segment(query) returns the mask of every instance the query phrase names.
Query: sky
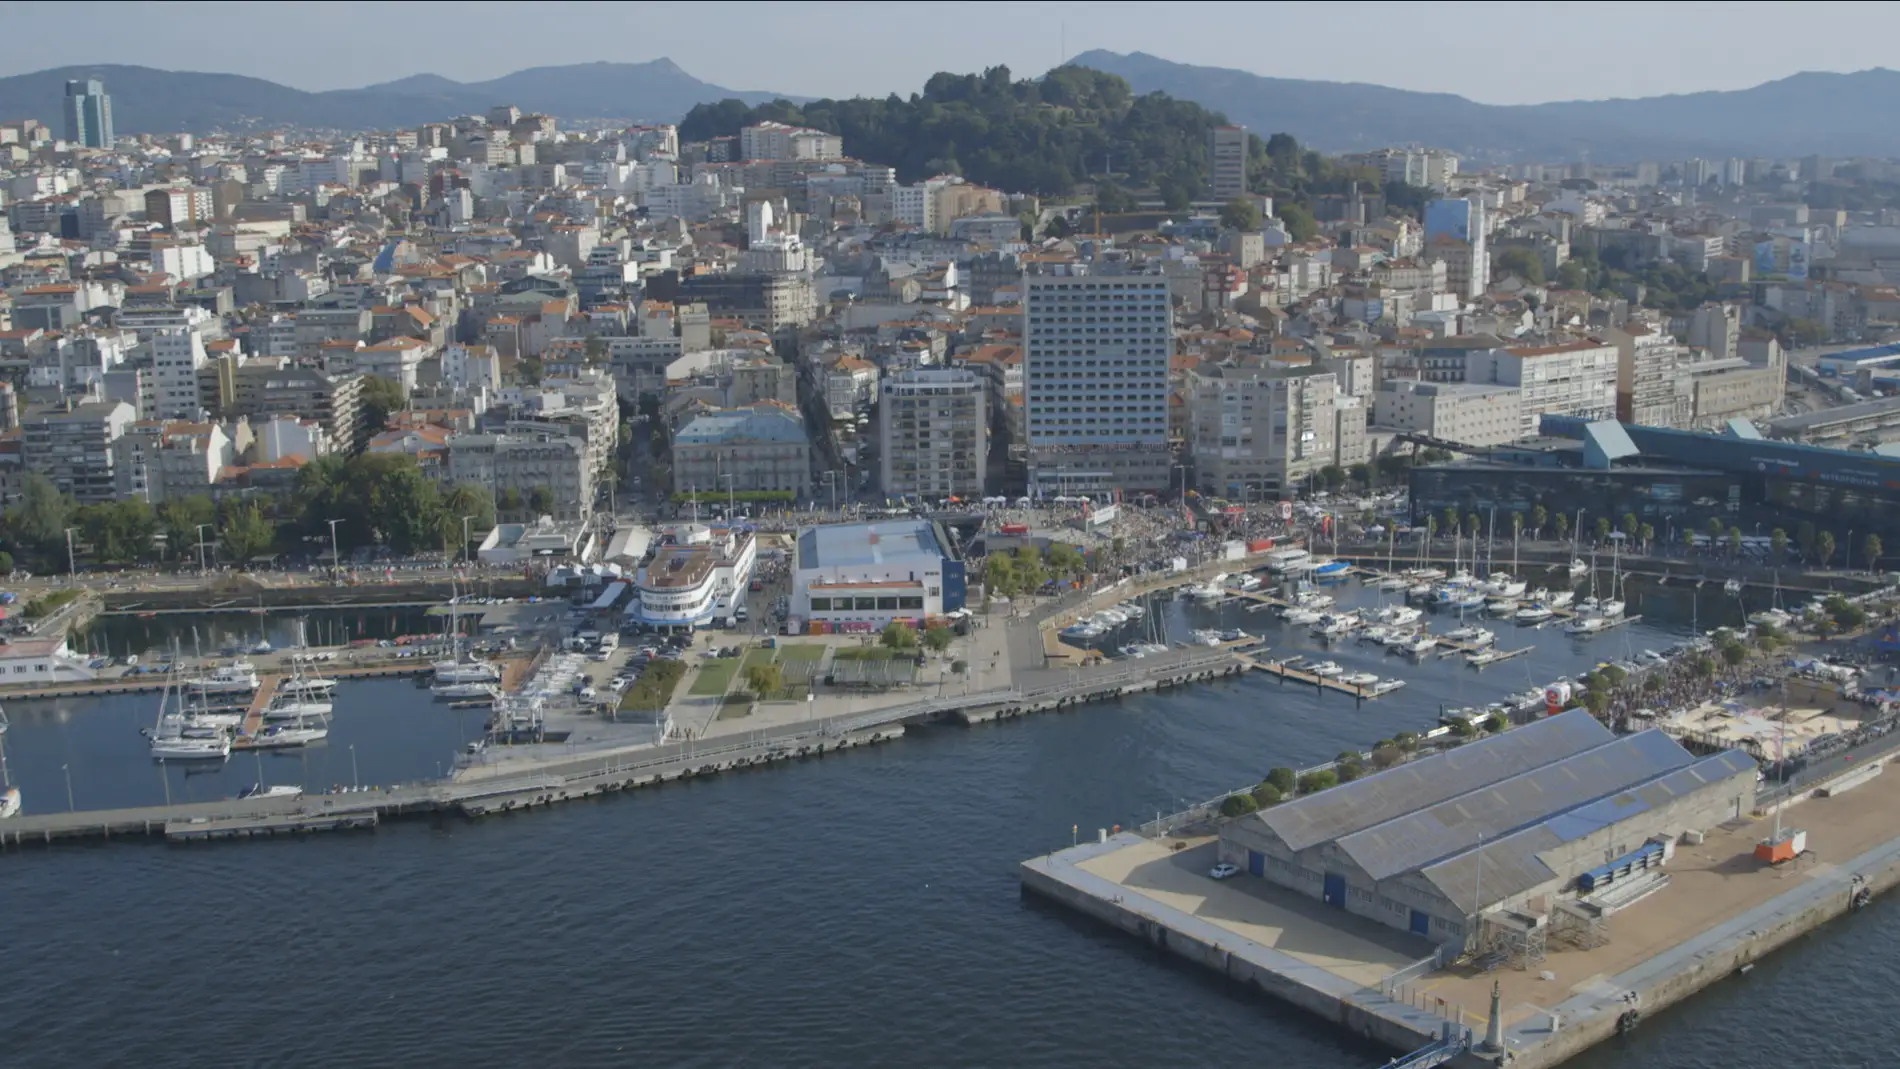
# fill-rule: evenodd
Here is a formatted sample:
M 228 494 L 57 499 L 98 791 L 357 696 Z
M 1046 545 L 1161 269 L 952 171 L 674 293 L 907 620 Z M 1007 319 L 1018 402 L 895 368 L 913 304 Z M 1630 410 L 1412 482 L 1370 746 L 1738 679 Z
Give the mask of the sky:
M 841 2 L 465 5 L 280 2 L 265 5 L 6 2 L 0 8 L 7 37 L 33 47 L 0 50 L 0 76 L 68 65 L 112 63 L 245 74 L 308 90 L 352 88 L 423 72 L 474 82 L 533 66 L 670 58 L 691 74 L 722 87 L 827 97 L 911 92 L 936 70 L 969 72 L 1004 63 L 1019 77 L 1038 74 L 1070 55 L 1097 48 L 1282 77 L 1364 82 L 1461 95 L 1484 103 L 1511 104 L 1743 88 L 1805 70 L 1852 71 L 1892 63 L 1891 43 L 1900 33 L 1900 5 L 1785 3 L 1314 3 L 957 3 L 919 6 Z M 1776 26 L 1832 32 L 1773 33 Z M 74 32 L 75 12 L 83 12 L 84 31 Z

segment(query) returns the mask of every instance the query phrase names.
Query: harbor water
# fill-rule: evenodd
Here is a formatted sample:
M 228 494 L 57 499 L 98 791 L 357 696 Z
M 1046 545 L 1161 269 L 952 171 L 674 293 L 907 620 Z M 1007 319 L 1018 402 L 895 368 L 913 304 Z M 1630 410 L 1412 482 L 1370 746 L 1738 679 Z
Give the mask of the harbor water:
M 1016 863 L 1112 824 L 1129 824 L 1259 778 L 1270 766 L 1310 764 L 1399 731 L 1429 727 L 1440 704 L 1476 704 L 1674 638 L 1645 604 L 1645 623 L 1580 644 L 1558 633 L 1498 626 L 1501 647 L 1536 641 L 1538 651 L 1479 674 L 1456 660 L 1417 662 L 1340 645 L 1328 656 L 1411 681 L 1405 690 L 1363 705 L 1260 675 L 976 728 L 928 727 L 884 746 L 494 819 L 397 822 L 368 833 L 204 846 L 121 845 L 27 850 L 0 857 L 0 937 L 12 983 L 0 1007 L 0 1049 L 9 1068 L 135 1063 L 154 1066 L 507 1065 L 1066 1066 L 1266 1063 L 1327 1069 L 1381 1065 L 1390 1053 L 1068 913 L 1019 896 Z M 1900 1024 L 1878 1010 L 1900 956 L 1900 912 L 1883 900 L 1574 1064 L 1679 1069 L 1760 1064 L 1770 1049 L 1781 1067 L 1875 1065 L 1900 1044 Z M 8 755 L 32 809 L 64 807 L 62 762 L 75 771 L 81 807 L 153 801 L 164 790 L 137 737 L 157 698 L 14 704 Z M 460 738 L 455 715 L 404 680 L 374 680 L 339 687 L 335 731 L 323 752 L 261 761 L 272 782 L 344 783 L 352 740 L 364 782 L 426 777 Z M 1307 650 L 1311 640 L 1230 605 L 1217 618 L 1265 635 L 1277 653 Z M 215 797 L 257 778 L 250 757 L 235 757 L 225 773 L 174 789 Z M 1175 626 L 1210 626 L 1215 611 L 1176 602 L 1163 607 Z M 1803 1021 L 1804 1042 L 1790 1043 L 1787 1020 Z

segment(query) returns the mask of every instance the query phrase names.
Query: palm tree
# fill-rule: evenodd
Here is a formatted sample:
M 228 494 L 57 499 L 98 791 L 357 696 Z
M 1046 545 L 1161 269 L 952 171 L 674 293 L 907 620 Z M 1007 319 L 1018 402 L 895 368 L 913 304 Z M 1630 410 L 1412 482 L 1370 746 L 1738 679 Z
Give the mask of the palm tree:
M 1536 504 L 1531 511 L 1530 522 L 1535 538 L 1541 538 L 1542 532 L 1548 521 L 1548 512 L 1545 506 L 1541 504 Z

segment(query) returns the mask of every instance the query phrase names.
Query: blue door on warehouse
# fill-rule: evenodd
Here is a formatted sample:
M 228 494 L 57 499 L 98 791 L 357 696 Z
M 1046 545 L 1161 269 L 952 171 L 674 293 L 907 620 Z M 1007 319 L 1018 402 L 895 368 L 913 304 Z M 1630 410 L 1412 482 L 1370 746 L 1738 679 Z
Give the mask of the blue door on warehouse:
M 1261 852 L 1249 850 L 1248 855 L 1248 873 L 1255 877 L 1264 877 L 1264 856 Z
M 1325 903 L 1336 908 L 1345 908 L 1346 902 L 1346 887 L 1343 875 L 1328 873 L 1324 875 L 1323 890 L 1323 899 Z
M 1413 908 L 1410 912 L 1410 931 L 1416 934 L 1430 937 L 1430 914 Z

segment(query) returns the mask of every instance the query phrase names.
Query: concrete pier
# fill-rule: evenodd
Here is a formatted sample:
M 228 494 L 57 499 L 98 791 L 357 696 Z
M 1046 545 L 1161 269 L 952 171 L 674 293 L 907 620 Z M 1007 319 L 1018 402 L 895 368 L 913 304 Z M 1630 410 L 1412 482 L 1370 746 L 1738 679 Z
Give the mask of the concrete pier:
M 1498 1064 L 1543 1069 L 1641 1024 L 1644 1018 L 1725 978 L 1817 926 L 1854 911 L 1900 882 L 1900 845 L 1888 816 L 1900 802 L 1900 778 L 1877 774 L 1878 760 L 1818 785 L 1782 821 L 1809 829 L 1810 854 L 1771 868 L 1751 853 L 1769 823 L 1766 813 L 1732 822 L 1698 842 L 1678 845 L 1666 885 L 1605 920 L 1606 942 L 1589 946 L 1552 943 L 1545 958 L 1532 968 L 1438 965 L 1434 945 L 1244 874 L 1219 882 L 1207 876 L 1214 854 L 1203 828 L 1198 839 L 1118 834 L 1023 862 L 1020 871 L 1023 890 L 1065 905 L 1404 1053 L 1452 1035 L 1485 1037 L 1496 997 L 1498 1051 L 1464 1050 L 1445 1064 L 1472 1067 Z

